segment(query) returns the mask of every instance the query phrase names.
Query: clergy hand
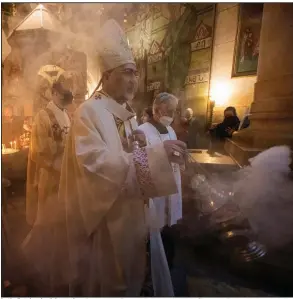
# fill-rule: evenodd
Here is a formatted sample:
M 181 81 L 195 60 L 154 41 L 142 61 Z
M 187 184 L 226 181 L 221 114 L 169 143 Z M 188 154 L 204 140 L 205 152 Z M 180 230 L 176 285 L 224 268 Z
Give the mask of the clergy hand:
M 129 137 L 129 138 L 131 142 L 136 141 L 138 141 L 140 147 L 143 147 L 147 145 L 146 140 L 146 138 L 144 132 L 140 130 L 134 130 L 132 135 L 130 136 Z
M 164 142 L 164 147 L 167 155 L 170 162 L 176 163 L 180 165 L 184 164 L 185 163 L 185 159 L 186 151 L 187 147 L 185 143 L 181 141 L 177 140 L 167 140 L 165 141 Z

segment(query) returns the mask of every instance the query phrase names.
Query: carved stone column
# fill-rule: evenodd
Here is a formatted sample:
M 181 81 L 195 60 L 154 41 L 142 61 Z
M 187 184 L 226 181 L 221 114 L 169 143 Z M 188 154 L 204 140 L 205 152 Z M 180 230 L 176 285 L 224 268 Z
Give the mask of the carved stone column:
M 293 56 L 292 52 L 293 44 L 293 3 L 265 3 L 264 6 L 260 42 L 260 49 L 258 66 L 257 81 L 255 85 L 254 98 L 251 109 L 251 114 L 250 118 L 251 122 L 250 127 L 234 134 L 231 141 L 226 142 L 226 149 L 235 159 L 240 165 L 247 164 L 247 159 L 256 154 L 261 150 L 272 146 L 285 144 L 290 145 L 293 149 Z

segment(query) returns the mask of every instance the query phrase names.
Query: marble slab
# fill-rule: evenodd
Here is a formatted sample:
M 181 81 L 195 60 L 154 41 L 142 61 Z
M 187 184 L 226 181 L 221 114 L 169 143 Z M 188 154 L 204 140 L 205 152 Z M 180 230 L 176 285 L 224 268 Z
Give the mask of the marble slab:
M 212 155 L 211 156 L 208 152 L 207 154 L 207 150 L 197 150 L 195 151 L 190 153 L 193 159 L 195 159 L 198 163 L 205 164 L 214 164 L 231 165 L 235 165 L 235 163 L 233 159 L 230 156 L 221 154 L 221 153 L 216 152 Z

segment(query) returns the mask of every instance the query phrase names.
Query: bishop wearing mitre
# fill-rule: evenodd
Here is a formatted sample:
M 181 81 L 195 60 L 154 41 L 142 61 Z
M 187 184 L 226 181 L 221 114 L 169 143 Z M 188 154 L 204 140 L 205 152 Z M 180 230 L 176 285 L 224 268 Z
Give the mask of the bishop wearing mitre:
M 27 223 L 32 227 L 21 246 L 23 255 L 28 265 L 30 275 L 34 276 L 32 279 L 40 292 L 47 291 L 41 295 L 49 295 L 52 285 L 58 284 L 62 272 L 58 271 L 54 273 L 55 282 L 52 281 L 53 265 L 60 265 L 60 260 L 63 261 L 63 256 L 59 255 L 60 259 L 55 261 L 56 256 L 51 248 L 52 244 L 55 244 L 57 235 L 62 239 L 61 230 L 64 226 L 59 224 L 58 201 L 58 194 L 62 160 L 67 136 L 70 126 L 70 119 L 66 108 L 73 102 L 73 96 L 71 92 L 71 81 L 65 72 L 59 72 L 58 76 L 51 83 L 51 87 L 48 91 L 51 100 L 44 109 L 42 109 L 36 114 L 32 128 L 30 146 L 28 159 L 26 193 L 26 215 Z
M 128 103 L 134 98 L 138 84 L 137 71 L 133 56 L 123 31 L 114 20 L 108 20 L 100 30 L 100 37 L 98 45 L 98 51 L 102 73 L 101 85 L 102 89 L 96 92 L 76 110 L 65 148 L 59 190 L 59 198 L 64 201 L 71 274 L 70 281 L 70 296 L 122 296 L 139 296 L 144 281 L 146 261 L 146 243 L 148 231 L 145 215 L 145 204 L 149 198 L 171 195 L 178 192 L 174 178 L 171 163 L 182 163 L 185 144 L 179 141 L 169 141 L 153 146 L 143 146 L 143 135 L 138 131 L 134 113 Z M 140 141 L 141 146 L 131 147 L 131 141 L 135 138 Z

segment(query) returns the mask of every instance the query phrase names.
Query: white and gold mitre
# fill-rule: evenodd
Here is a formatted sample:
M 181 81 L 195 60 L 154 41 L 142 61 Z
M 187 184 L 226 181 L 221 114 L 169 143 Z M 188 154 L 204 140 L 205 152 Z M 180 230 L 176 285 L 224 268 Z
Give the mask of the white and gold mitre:
M 127 38 L 121 27 L 119 25 L 115 20 L 111 19 L 106 22 L 102 27 L 99 37 L 99 46 L 98 53 L 99 55 L 102 73 L 106 71 L 111 70 L 125 64 L 129 63 L 133 63 L 135 64 L 133 55 L 131 50 L 128 44 Z

